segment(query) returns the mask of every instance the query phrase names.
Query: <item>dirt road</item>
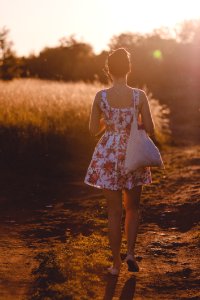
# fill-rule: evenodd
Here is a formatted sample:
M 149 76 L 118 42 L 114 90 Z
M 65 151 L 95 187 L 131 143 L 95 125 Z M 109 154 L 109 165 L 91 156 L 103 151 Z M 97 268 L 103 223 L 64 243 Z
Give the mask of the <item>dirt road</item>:
M 107 224 L 106 201 L 98 190 L 85 186 L 80 178 L 71 182 L 62 178 L 55 178 L 50 181 L 43 178 L 35 178 L 31 182 L 22 175 L 16 178 L 14 174 L 4 174 L 1 178 L 1 196 L 0 200 L 3 208 L 0 215 L 0 296 L 0 300 L 45 299 L 139 299 L 200 299 L 200 266 L 198 255 L 200 242 L 199 233 L 200 175 L 200 147 L 192 146 L 188 147 L 170 147 L 163 152 L 166 167 L 166 171 L 153 170 L 153 184 L 144 188 L 141 206 L 141 219 L 136 250 L 141 272 L 134 274 L 128 272 L 125 263 L 122 267 L 120 274 L 117 278 L 107 274 L 106 270 L 111 262 L 111 254 L 107 239 Z M 123 258 L 126 253 L 126 242 L 124 236 L 121 254 Z M 10 201 L 10 205 L 5 204 L 13 197 L 16 202 Z

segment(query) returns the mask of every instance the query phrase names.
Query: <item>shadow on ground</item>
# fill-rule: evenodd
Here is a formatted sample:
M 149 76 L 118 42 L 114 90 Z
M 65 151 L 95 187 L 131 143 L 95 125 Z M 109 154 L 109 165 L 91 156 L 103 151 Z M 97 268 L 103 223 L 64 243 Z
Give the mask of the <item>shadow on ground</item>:
M 0 213 L 1 230 L 0 241 L 0 299 L 28 299 L 32 300 L 47 299 L 125 299 L 171 299 L 198 299 L 200 282 L 199 273 L 198 251 L 200 243 L 198 235 L 199 223 L 199 197 L 200 193 L 199 176 L 200 169 L 199 160 L 200 148 L 193 146 L 189 148 L 170 148 L 165 151 L 166 170 L 164 174 L 155 169 L 154 176 L 154 182 L 150 187 L 145 187 L 141 207 L 141 221 L 137 243 L 137 259 L 140 265 L 140 272 L 136 274 L 129 273 L 124 263 L 118 277 L 109 276 L 106 271 L 111 262 L 111 255 L 107 237 L 107 222 L 106 203 L 100 192 L 84 185 L 81 178 L 70 182 L 63 178 L 41 178 L 37 176 L 30 178 L 22 174 L 1 174 L 1 185 L 2 189 L 0 201 L 3 208 Z M 126 241 L 123 235 L 121 255 L 124 259 L 126 252 Z

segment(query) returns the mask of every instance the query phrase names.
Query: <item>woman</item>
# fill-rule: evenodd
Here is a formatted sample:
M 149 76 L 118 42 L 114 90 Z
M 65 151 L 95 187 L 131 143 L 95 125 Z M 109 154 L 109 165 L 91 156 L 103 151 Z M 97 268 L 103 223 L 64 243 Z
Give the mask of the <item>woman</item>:
M 127 85 L 127 75 L 131 72 L 130 53 L 123 48 L 119 48 L 109 54 L 106 63 L 106 69 L 114 84 L 109 88 L 97 92 L 92 107 L 90 116 L 89 127 L 91 135 L 96 136 L 105 129 L 105 131 L 95 148 L 91 161 L 86 174 L 84 182 L 94 187 L 102 189 L 103 194 L 107 200 L 108 210 L 108 231 L 109 241 L 113 257 L 113 265 L 108 270 L 111 274 L 115 275 L 119 274 L 121 263 L 120 251 L 121 243 L 121 221 L 123 209 L 122 202 L 124 195 L 124 205 L 126 214 L 125 219 L 125 232 L 127 240 L 127 254 L 125 261 L 128 265 L 128 270 L 133 272 L 139 271 L 139 267 L 136 261 L 134 252 L 138 226 L 139 220 L 139 206 L 143 185 L 152 183 L 151 172 L 150 167 L 141 168 L 131 173 L 125 174 L 124 166 L 126 149 L 132 121 L 133 119 L 133 108 L 135 97 L 135 93 L 139 92 L 139 102 L 137 107 L 142 124 L 138 125 L 145 129 L 150 136 L 154 136 L 154 123 L 152 118 L 148 100 L 143 90 L 135 89 Z

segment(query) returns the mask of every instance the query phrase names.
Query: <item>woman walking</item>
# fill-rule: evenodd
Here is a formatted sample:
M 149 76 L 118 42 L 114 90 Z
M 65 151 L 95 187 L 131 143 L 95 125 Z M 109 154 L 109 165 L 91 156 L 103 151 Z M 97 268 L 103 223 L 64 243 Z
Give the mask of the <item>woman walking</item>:
M 127 254 L 125 261 L 128 265 L 128 270 L 134 272 L 140 270 L 135 258 L 135 248 L 139 219 L 139 207 L 142 190 L 142 186 L 152 182 L 150 167 L 143 167 L 127 174 L 124 167 L 127 144 L 133 119 L 134 100 L 142 122 L 139 126 L 145 129 L 150 136 L 154 136 L 154 126 L 148 100 L 144 91 L 131 87 L 127 85 L 127 77 L 131 70 L 130 53 L 123 48 L 118 48 L 107 56 L 106 67 L 113 83 L 111 87 L 97 92 L 91 110 L 89 126 L 90 133 L 94 136 L 98 135 L 103 129 L 105 131 L 96 146 L 84 180 L 85 183 L 97 188 L 101 189 L 107 201 L 108 213 L 108 236 L 113 258 L 113 264 L 107 271 L 114 275 L 119 274 L 121 263 L 120 251 L 122 235 L 121 230 L 121 222 L 124 199 L 125 217 L 125 233 L 127 241 Z M 138 103 L 135 102 L 138 98 Z

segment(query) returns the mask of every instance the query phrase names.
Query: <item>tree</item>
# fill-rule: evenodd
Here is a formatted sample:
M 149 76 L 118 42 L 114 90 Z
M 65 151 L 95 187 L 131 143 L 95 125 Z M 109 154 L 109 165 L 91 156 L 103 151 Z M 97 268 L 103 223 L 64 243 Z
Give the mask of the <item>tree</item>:
M 19 70 L 18 65 L 17 66 L 18 61 L 16 58 L 14 51 L 12 50 L 13 42 L 9 41 L 8 39 L 9 29 L 8 29 L 5 27 L 3 27 L 0 31 L 0 77 L 5 80 L 9 80 L 16 76 Z
M 72 36 L 68 38 L 67 37 L 60 39 L 60 45 L 56 47 L 52 48 L 47 47 L 43 49 L 40 53 L 38 57 L 31 57 L 27 59 L 26 65 L 27 69 L 30 73 L 30 76 L 37 76 L 41 78 L 55 79 L 62 80 L 71 80 L 76 81 L 80 80 L 89 81 L 93 81 L 95 78 L 95 63 L 94 65 L 95 56 L 91 45 L 83 42 L 76 41 Z

